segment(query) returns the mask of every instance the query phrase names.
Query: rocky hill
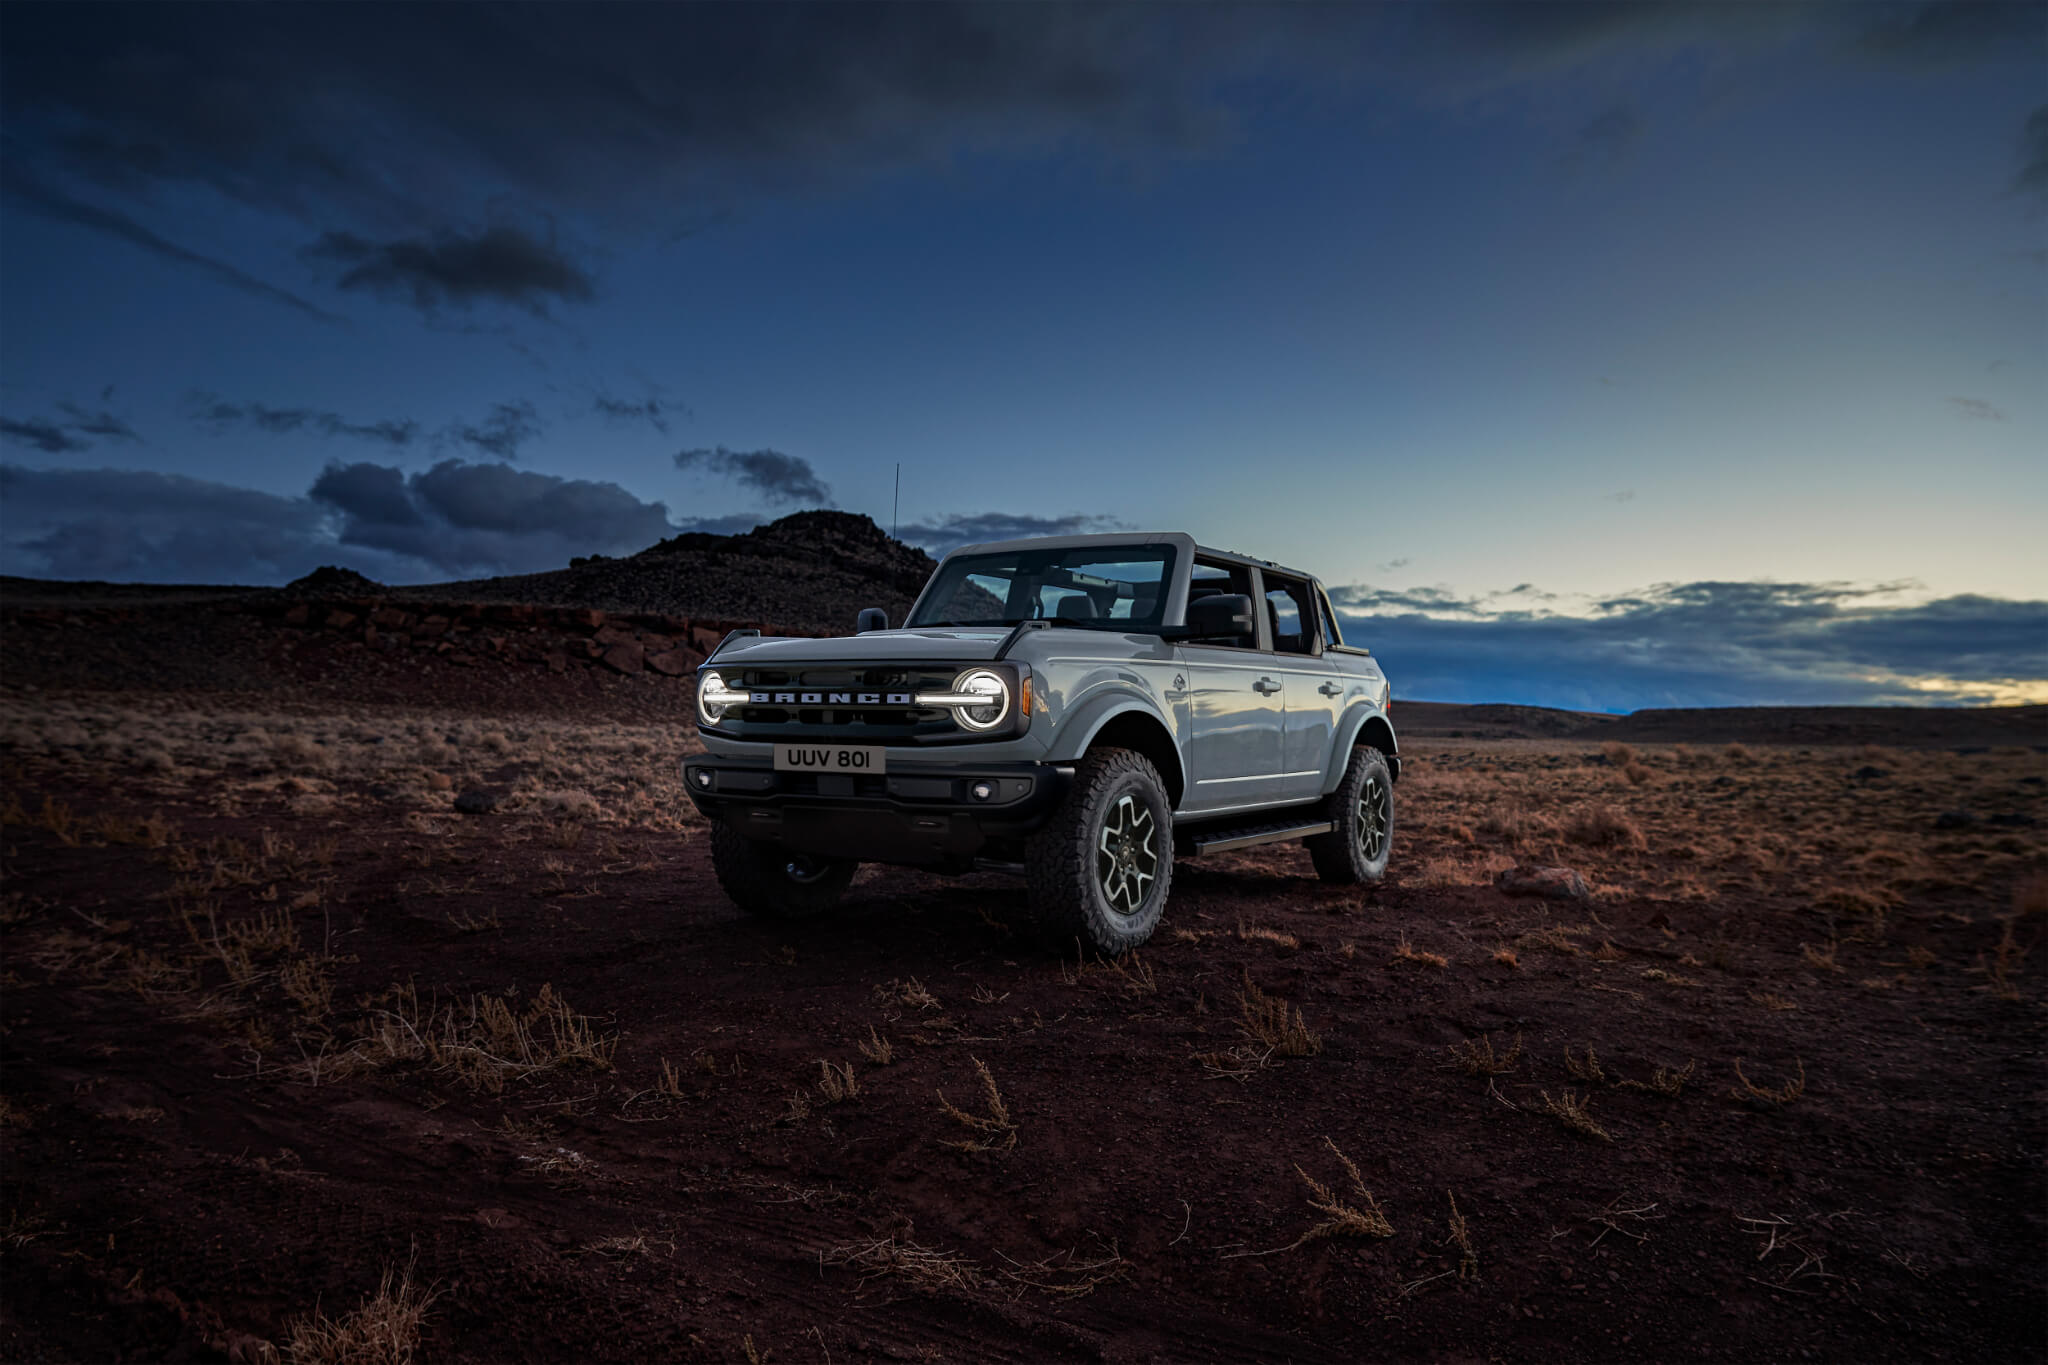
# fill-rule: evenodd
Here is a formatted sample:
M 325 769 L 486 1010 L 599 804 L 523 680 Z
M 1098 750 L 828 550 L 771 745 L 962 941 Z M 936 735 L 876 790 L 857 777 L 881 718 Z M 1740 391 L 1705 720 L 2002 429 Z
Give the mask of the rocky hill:
M 508 602 L 595 608 L 615 613 L 770 622 L 817 633 L 850 633 L 858 610 L 877 605 L 898 625 L 937 562 L 928 554 L 891 538 L 866 516 L 836 511 L 805 511 L 730 537 L 688 532 L 626 557 L 590 556 L 556 571 L 383 590 L 391 598 Z

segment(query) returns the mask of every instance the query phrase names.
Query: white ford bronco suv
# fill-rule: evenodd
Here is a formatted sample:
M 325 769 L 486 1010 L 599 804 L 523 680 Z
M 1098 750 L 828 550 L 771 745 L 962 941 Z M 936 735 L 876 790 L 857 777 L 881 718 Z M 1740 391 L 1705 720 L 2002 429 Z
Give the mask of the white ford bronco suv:
M 1292 839 L 1304 842 L 1325 881 L 1375 883 L 1390 859 L 1399 761 L 1386 678 L 1367 650 L 1345 644 L 1323 588 L 1309 575 L 1266 561 L 1200 548 L 1184 533 L 1054 537 L 965 546 L 945 557 L 898 630 L 876 608 L 860 612 L 855 636 L 819 639 L 730 634 L 698 670 L 697 711 L 706 753 L 684 760 L 684 787 L 710 823 L 714 869 L 724 891 L 747 912 L 787 919 L 824 912 L 840 898 L 860 860 L 961 871 L 993 865 L 1023 871 L 1034 925 L 1049 941 L 1117 954 L 1149 939 L 1167 902 L 1175 858 Z

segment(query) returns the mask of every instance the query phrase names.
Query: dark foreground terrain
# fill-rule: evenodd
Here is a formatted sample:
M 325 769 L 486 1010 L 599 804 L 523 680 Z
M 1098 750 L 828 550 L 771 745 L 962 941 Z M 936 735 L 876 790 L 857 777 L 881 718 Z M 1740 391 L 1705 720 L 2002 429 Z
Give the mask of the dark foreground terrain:
M 1013 935 L 1014 883 L 868 870 L 840 917 L 791 927 L 744 920 L 719 894 L 675 773 L 689 740 L 683 682 L 584 662 L 560 672 L 505 645 L 400 651 L 239 616 L 249 635 L 208 635 L 234 691 L 74 678 L 56 641 L 91 638 L 133 678 L 198 675 L 179 631 L 82 617 L 8 630 L 0 758 L 0 1358 L 258 1360 L 927 1360 L 2040 1359 L 2048 1336 L 2043 1043 L 2048 876 L 2043 754 L 2025 745 L 1626 744 L 1577 738 L 1471 738 L 1502 718 L 1440 713 L 1409 745 L 1394 876 L 1371 892 L 1325 888 L 1291 846 L 1184 864 L 1155 944 L 1120 961 L 1077 960 Z M 1590 885 L 1583 901 L 1511 898 L 1492 881 L 1519 862 L 1571 865 Z M 481 788 L 496 808 L 459 815 L 455 797 Z

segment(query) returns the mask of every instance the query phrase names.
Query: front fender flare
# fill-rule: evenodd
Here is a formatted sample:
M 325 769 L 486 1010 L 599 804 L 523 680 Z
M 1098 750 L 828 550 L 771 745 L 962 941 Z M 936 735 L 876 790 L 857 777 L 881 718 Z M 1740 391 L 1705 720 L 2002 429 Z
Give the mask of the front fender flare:
M 1081 757 L 1110 725 L 1148 721 L 1156 731 L 1157 744 L 1146 746 L 1146 753 L 1166 781 L 1171 793 L 1186 791 L 1186 775 L 1178 738 L 1173 728 L 1152 701 L 1137 691 L 1121 689 L 1094 695 L 1061 721 L 1058 736 L 1047 755 L 1048 762 L 1071 762 Z

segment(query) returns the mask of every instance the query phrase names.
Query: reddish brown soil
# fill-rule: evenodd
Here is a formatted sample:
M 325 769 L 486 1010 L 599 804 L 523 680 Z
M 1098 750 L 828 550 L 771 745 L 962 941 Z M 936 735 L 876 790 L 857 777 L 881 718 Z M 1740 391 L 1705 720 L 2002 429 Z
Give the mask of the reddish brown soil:
M 1292 846 L 1182 865 L 1165 929 L 1140 959 L 1083 965 L 1013 936 L 1016 883 L 869 869 L 837 918 L 794 926 L 747 921 L 715 889 L 700 822 L 665 819 L 688 694 L 678 680 L 545 665 L 475 643 L 470 661 L 276 625 L 229 602 L 8 621 L 0 647 L 0 1359 L 266 1359 L 314 1309 L 344 1316 L 394 1267 L 435 1288 L 420 1359 L 955 1360 L 2042 1359 L 2048 1328 L 2042 761 L 2025 748 L 1932 756 L 1787 750 L 1774 760 L 1489 736 L 1564 733 L 1542 715 L 1436 714 L 1447 738 L 1412 740 L 1394 877 L 1370 893 L 1324 888 Z M 552 1066 L 476 1090 L 452 1067 L 374 1055 L 408 982 L 425 1009 L 492 996 L 522 1010 L 548 985 L 611 1045 L 607 1066 Z M 1515 839 L 1554 840 L 1566 798 L 1616 804 L 1650 830 L 1646 845 L 1577 849 L 1598 900 L 1554 907 L 1473 884 Z M 577 717 L 646 772 L 575 778 L 602 798 L 584 825 L 539 814 L 559 774 L 489 745 L 534 717 Z M 1324 1046 L 1226 1079 L 1246 982 L 1297 1010 Z M 1320 1238 L 1304 1175 L 1362 1206 L 1328 1140 L 1357 1165 L 1393 1235 Z M 1015 1146 L 981 1152 L 939 1099 L 984 1114 L 977 1060 L 1008 1102 Z M 452 794 L 477 779 L 520 791 L 509 815 L 455 817 Z M 1491 1081 L 1453 1066 L 1451 1047 L 1485 1036 L 1521 1058 Z M 1543 1108 L 1573 1091 L 1612 1141 L 1572 1133 Z M 382 758 L 426 714 L 454 749 Z M 1789 1104 L 1735 1095 L 1737 1062 L 1760 1088 L 1806 1078 Z M 955 1257 L 943 1286 L 907 1275 L 915 1248 Z M 819 1061 L 850 1065 L 860 1094 L 828 1103 Z M 167 708 L 213 709 L 153 753 Z M 306 780 L 261 763 L 266 743 L 316 766 Z M 252 943 L 239 981 L 207 937 Z M 325 1005 L 285 989 L 301 969 L 332 985 Z M 1451 1241 L 1451 1198 L 1468 1225 L 1474 1266 Z M 1639 1085 L 1692 1063 L 1675 1097 Z M 235 741 L 239 706 L 271 730 Z M 861 1056 L 872 1036 L 894 1048 L 888 1066 Z M 847 1262 L 894 1239 L 897 1261 Z M 1603 1080 L 1570 1071 L 1593 1048 Z
M 10 1359 L 256 1359 L 316 1305 L 339 1316 L 410 1259 L 439 1292 L 420 1345 L 425 1360 L 645 1359 L 908 1360 L 1811 1359 L 1986 1361 L 2040 1358 L 2044 1339 L 2043 994 L 2037 972 L 2002 999 L 1973 968 L 1998 937 L 1967 896 L 1920 895 L 1842 977 L 1812 967 L 1790 896 L 1617 900 L 1556 910 L 1479 887 L 1327 889 L 1291 846 L 1182 868 L 1165 931 L 1138 961 L 1077 966 L 1002 928 L 1022 893 L 994 874 L 956 883 L 894 870 L 865 873 L 841 917 L 792 927 L 745 920 L 715 890 L 701 834 L 593 825 L 572 846 L 501 819 L 420 818 L 356 790 L 347 818 L 308 826 L 277 801 L 220 817 L 206 791 L 169 806 L 164 847 L 103 842 L 84 816 L 146 813 L 118 781 L 63 761 L 35 759 L 8 774 L 21 808 L 4 830 L 5 954 L 1 1356 Z M 314 1078 L 380 1017 L 370 1002 L 405 981 L 425 1000 L 553 989 L 618 1040 L 610 1069 L 541 1070 L 491 1095 L 423 1062 Z M 336 985 L 324 1017 L 289 1003 L 270 975 L 235 989 L 216 960 L 187 986 L 146 989 L 138 964 L 192 955 L 190 879 L 240 858 L 252 876 L 203 896 L 225 923 L 284 912 Z M 1231 1081 L 1197 1059 L 1236 1046 L 1244 980 L 1296 1007 L 1325 1047 Z M 1354 1161 L 1394 1230 L 1391 1238 L 1315 1238 L 1304 1173 L 1351 1197 L 1326 1137 Z M 827 1262 L 888 1238 L 957 1256 L 966 1273 L 949 1289 Z M 939 1099 L 981 1110 L 975 1061 L 987 1063 L 1015 1121 L 1015 1148 L 972 1153 Z M 1489 1033 L 1526 1051 L 1493 1083 L 1450 1067 L 1450 1046 Z M 1587 1097 L 1611 1143 L 1573 1134 L 1542 1110 L 1569 1089 Z M 1556 925 L 1614 960 L 1525 946 L 1509 968 L 1494 947 Z M 1736 1060 L 1759 1086 L 1805 1074 L 1805 1093 L 1786 1105 L 1732 1098 Z M 263 832 L 338 840 L 324 864 L 261 853 Z M 852 1064 L 861 1094 L 836 1104 L 819 1095 L 820 1059 Z M 1676 1098 L 1614 1085 L 1691 1061 L 1697 1068 Z M 1852 977 L 1894 968 L 1917 945 L 1937 963 L 1868 990 Z M 35 814 L 48 796 L 78 813 L 67 843 Z M 1450 1197 L 1469 1224 L 1475 1269 L 1449 1244 Z M 1592 1046 L 1607 1081 L 1574 1079 L 1564 1056 Z M 855 1050 L 872 1028 L 895 1049 L 886 1067 Z M 1401 942 L 1450 959 L 1443 969 L 1396 958 Z M 918 1008 L 889 985 L 916 980 L 936 1001 Z M 664 1059 L 681 1072 L 680 1096 L 658 1091 Z

